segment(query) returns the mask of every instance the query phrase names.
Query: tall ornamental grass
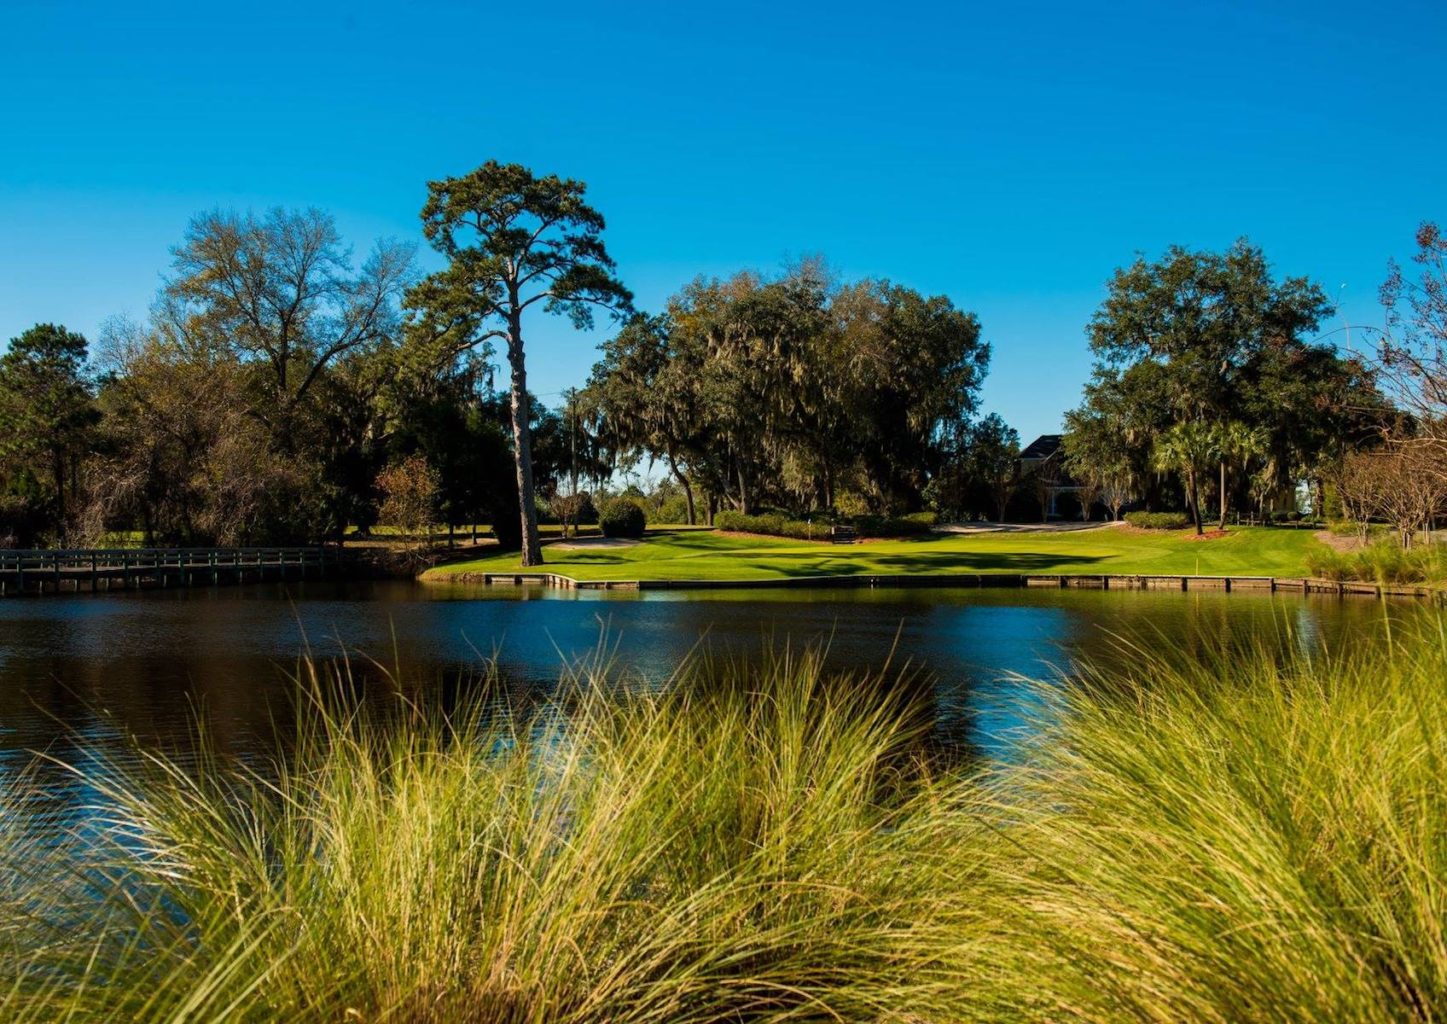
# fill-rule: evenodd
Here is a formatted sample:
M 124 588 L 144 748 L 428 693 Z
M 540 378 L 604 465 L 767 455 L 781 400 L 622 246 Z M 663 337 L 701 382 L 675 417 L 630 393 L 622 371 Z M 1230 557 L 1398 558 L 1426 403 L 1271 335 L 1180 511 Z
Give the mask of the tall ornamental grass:
M 1060 700 L 1063 726 L 1041 735 L 1027 767 L 1012 775 L 993 819 L 999 831 L 988 874 L 989 947 L 1000 951 L 1001 999 L 1032 1019 L 1183 1021 L 1425 1021 L 1447 1016 L 1447 635 L 1440 617 L 1429 627 L 1332 655 L 1307 649 L 1284 657 L 1269 649 L 1225 649 L 1199 660 L 1137 650 L 1136 669 L 1123 677 L 1092 674 Z
M 1312 576 L 1335 581 L 1357 580 L 1387 584 L 1403 584 L 1447 582 L 1447 544 L 1431 543 L 1405 550 L 1394 538 L 1381 538 L 1366 546 L 1346 551 L 1339 551 L 1315 541 L 1306 553 L 1307 570 Z
M 943 1019 L 956 995 L 958 947 L 970 935 L 967 876 L 942 880 L 940 851 L 966 844 L 982 826 L 967 816 L 932 812 L 933 794 L 913 754 L 924 723 L 894 703 L 877 678 L 826 678 L 816 655 L 780 655 L 760 669 L 692 661 L 661 692 L 621 686 L 601 672 L 573 680 L 553 705 L 515 726 L 499 719 L 481 699 L 451 710 L 401 699 L 388 711 L 352 705 L 316 676 L 295 751 L 270 771 L 253 773 L 210 759 L 184 769 L 162 758 L 88 780 L 106 796 L 106 826 L 76 866 L 60 858 L 21 859 L 11 894 L 42 924 L 86 921 L 82 928 L 55 927 L 49 943 L 9 942 L 3 952 L 6 1019 L 144 1020 L 645 1021 Z M 84 893 L 51 887 L 55 876 L 86 874 Z
M 1447 1014 L 1446 622 L 1438 621 L 1330 653 L 1291 636 L 1202 656 L 1154 644 L 1131 649 L 1133 667 L 1027 684 L 1036 729 L 1014 766 L 974 766 L 928 756 L 928 713 L 907 681 L 824 673 L 818 653 L 773 655 L 761 666 L 693 659 L 657 689 L 599 670 L 582 673 L 526 719 L 501 715 L 481 697 L 454 706 L 402 695 L 357 705 L 342 681 L 315 670 L 304 681 L 298 740 L 276 764 L 252 771 L 209 754 L 183 766 L 159 756 L 86 774 L 103 810 L 66 836 L 26 811 L 34 776 L 11 783 L 0 811 L 0 1017 L 7 1020 L 556 1021 L 1424 1021 Z

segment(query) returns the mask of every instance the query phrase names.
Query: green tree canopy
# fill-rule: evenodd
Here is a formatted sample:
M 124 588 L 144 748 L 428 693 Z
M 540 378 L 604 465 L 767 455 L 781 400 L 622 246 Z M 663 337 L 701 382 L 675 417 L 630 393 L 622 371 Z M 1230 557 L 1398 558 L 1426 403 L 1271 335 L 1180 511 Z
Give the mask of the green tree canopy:
M 1239 425 L 1259 441 L 1258 457 L 1283 489 L 1302 478 L 1320 478 L 1332 461 L 1373 431 L 1387 407 L 1364 363 L 1310 338 L 1332 309 L 1321 287 L 1303 277 L 1275 279 L 1261 250 L 1242 239 L 1223 254 L 1173 247 L 1157 262 L 1141 257 L 1112 277 L 1106 298 L 1089 325 L 1088 334 L 1096 362 L 1081 409 L 1071 420 L 1071 434 L 1093 423 L 1107 423 L 1123 442 L 1111 459 L 1123 458 L 1149 500 L 1153 492 L 1147 475 L 1161 466 L 1152 459 L 1157 439 L 1182 424 Z M 1223 519 L 1233 493 L 1226 469 L 1230 455 L 1217 455 L 1222 483 L 1218 496 Z M 1237 473 L 1236 489 L 1246 486 L 1245 473 Z M 1199 489 L 1190 502 L 1199 517 Z M 1179 471 L 1183 462 L 1166 460 Z
M 586 392 L 602 417 L 602 431 L 625 457 L 661 457 L 688 493 L 700 484 L 713 502 L 722 500 L 744 511 L 765 503 L 808 508 L 831 507 L 845 491 L 879 511 L 916 507 L 927 482 L 940 465 L 947 433 L 972 414 L 990 354 L 975 318 L 940 296 L 928 297 L 882 280 L 838 285 L 821 262 L 810 259 L 772 280 L 748 271 L 726 279 L 697 279 L 673 297 L 662 316 L 635 319 L 606 344 Z
M 1161 471 L 1177 471 L 1181 473 L 1185 486 L 1187 503 L 1197 535 L 1203 533 L 1200 499 L 1200 479 L 1209 464 L 1217 458 L 1220 452 L 1218 433 L 1211 425 L 1200 421 L 1178 423 L 1157 437 L 1152 448 L 1154 468 Z
M 45 498 L 50 504 L 49 525 L 58 533 L 65 530 L 72 497 L 78 489 L 79 462 L 88 445 L 99 416 L 94 404 L 93 384 L 87 363 L 88 343 L 82 335 L 55 324 L 38 324 L 10 341 L 9 349 L 0 359 L 0 465 L 7 487 L 14 487 L 21 479 L 44 480 Z
M 603 243 L 604 217 L 586 202 L 584 183 L 554 176 L 538 177 L 522 165 L 490 161 L 467 175 L 430 182 L 422 216 L 424 234 L 431 245 L 449 260 L 447 267 L 425 278 L 410 291 L 406 304 L 414 311 L 414 345 L 453 354 L 497 338 L 504 342 L 511 375 L 510 403 L 524 565 L 542 564 L 538 534 L 523 329 L 523 315 L 534 306 L 548 313 L 567 316 L 580 330 L 592 326 L 594 309 L 603 308 L 625 317 L 631 310 L 631 295 L 614 274 L 614 264 Z

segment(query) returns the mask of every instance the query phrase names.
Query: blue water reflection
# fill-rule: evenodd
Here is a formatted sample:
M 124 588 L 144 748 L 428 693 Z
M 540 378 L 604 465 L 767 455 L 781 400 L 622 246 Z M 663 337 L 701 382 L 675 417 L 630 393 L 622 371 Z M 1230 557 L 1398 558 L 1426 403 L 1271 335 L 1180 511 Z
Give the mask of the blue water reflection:
M 871 669 L 909 664 L 925 678 L 939 733 L 985 758 L 1009 760 L 1039 712 L 1037 693 L 1014 678 L 1066 675 L 1080 659 L 1109 663 L 1117 635 L 1204 649 L 1249 636 L 1267 636 L 1284 647 L 1335 644 L 1375 634 L 1387 606 L 1376 602 L 1259 594 L 1030 590 L 847 590 L 727 592 L 549 591 L 392 583 L 312 584 L 0 600 L 0 766 L 16 767 L 35 749 L 70 757 L 113 747 L 119 734 L 183 749 L 199 714 L 222 749 L 248 754 L 274 743 L 274 716 L 289 692 L 286 673 L 306 650 L 319 657 L 350 655 L 359 666 L 371 658 L 413 680 L 465 678 L 493 655 L 514 690 L 544 692 L 558 681 L 563 663 L 590 657 L 604 635 L 620 669 L 661 681 L 699 643 L 736 657 L 755 658 L 765 645 L 826 643 L 831 667 Z

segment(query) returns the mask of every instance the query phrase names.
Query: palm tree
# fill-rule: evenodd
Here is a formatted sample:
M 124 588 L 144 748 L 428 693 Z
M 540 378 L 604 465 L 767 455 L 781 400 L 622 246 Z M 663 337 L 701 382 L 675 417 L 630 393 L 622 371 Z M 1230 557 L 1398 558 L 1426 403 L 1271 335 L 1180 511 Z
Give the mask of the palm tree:
M 1155 440 L 1152 455 L 1153 466 L 1160 472 L 1181 471 L 1186 486 L 1187 500 L 1197 534 L 1204 534 L 1200 510 L 1198 480 L 1201 469 L 1218 456 L 1218 433 L 1212 426 L 1199 422 L 1187 422 L 1175 425 Z
M 1215 436 L 1216 457 L 1219 461 L 1220 481 L 1220 529 L 1225 531 L 1229 504 L 1228 477 L 1228 465 L 1232 465 L 1236 471 L 1244 472 L 1251 459 L 1265 455 L 1268 439 L 1264 429 L 1249 427 L 1242 422 L 1233 420 L 1218 424 L 1214 430 Z

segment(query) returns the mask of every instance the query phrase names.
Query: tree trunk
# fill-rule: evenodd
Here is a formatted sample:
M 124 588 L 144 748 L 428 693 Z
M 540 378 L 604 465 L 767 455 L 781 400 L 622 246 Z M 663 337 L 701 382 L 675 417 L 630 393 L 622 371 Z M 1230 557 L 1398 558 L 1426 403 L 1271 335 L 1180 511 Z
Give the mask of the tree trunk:
M 1224 531 L 1227 525 L 1227 470 L 1226 461 L 1222 459 L 1219 466 L 1220 480 L 1219 484 L 1220 494 L 1220 507 L 1219 530 Z
M 66 509 L 65 492 L 66 477 L 64 452 L 58 448 L 53 451 L 53 464 L 52 469 L 56 492 L 56 504 L 58 528 L 57 542 L 64 536 L 65 530 Z
M 1187 496 L 1196 533 L 1201 536 L 1204 532 L 1202 522 L 1196 471 L 1193 466 L 1187 469 Z
M 687 512 L 687 524 L 691 526 L 696 525 L 696 508 L 694 492 L 689 479 L 679 470 L 671 453 L 666 455 L 671 471 L 682 487 L 685 493 Z
M 741 514 L 746 515 L 750 514 L 749 496 L 743 463 L 740 461 L 738 468 L 739 496 L 739 510 Z
M 509 321 L 508 356 L 511 373 L 510 413 L 512 419 L 516 473 L 519 499 L 522 536 L 521 564 L 526 567 L 543 564 L 537 524 L 531 451 L 530 414 L 526 384 L 526 374 L 520 324 L 521 314 L 514 312 Z

